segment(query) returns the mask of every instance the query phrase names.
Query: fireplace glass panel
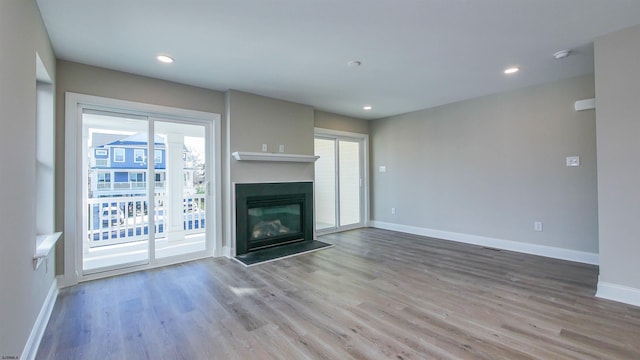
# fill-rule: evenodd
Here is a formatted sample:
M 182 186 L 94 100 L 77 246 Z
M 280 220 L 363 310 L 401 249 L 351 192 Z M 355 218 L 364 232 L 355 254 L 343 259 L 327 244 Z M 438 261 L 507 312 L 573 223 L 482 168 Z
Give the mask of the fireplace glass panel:
M 292 204 L 260 207 L 249 207 L 248 212 L 249 218 L 248 235 L 248 239 L 252 241 L 301 233 L 302 228 L 301 203 Z

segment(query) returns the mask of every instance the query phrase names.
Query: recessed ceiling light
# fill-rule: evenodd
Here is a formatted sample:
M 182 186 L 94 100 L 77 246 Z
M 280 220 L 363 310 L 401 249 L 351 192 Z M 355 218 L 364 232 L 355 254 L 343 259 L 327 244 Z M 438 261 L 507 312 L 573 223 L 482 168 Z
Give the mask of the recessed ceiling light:
M 558 60 L 568 57 L 570 54 L 570 50 L 562 50 L 553 54 L 554 58 Z
M 174 59 L 168 56 L 164 55 L 158 55 L 157 58 L 158 61 L 165 63 L 173 63 L 174 61 Z
M 350 67 L 358 67 L 362 65 L 362 62 L 357 60 L 354 60 L 350 61 L 346 64 Z
M 504 70 L 504 74 L 512 74 L 516 73 L 521 69 L 518 67 L 509 67 Z
M 371 110 L 372 108 L 372 106 L 367 105 L 362 108 L 365 110 Z

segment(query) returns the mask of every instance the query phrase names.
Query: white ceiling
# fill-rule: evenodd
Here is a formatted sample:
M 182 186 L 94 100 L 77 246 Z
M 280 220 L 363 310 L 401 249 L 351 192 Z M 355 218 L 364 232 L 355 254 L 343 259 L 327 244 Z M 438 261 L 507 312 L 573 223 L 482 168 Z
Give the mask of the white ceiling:
M 593 41 L 596 37 L 640 23 L 640 0 L 37 0 L 58 58 L 222 91 L 234 89 L 310 105 L 318 109 L 366 119 L 378 118 L 593 72 Z M 501 71 L 508 65 L 518 65 L 523 70 L 514 76 L 504 76 Z M 154 60 L 159 53 L 175 57 L 176 62 L 168 66 Z M 564 49 L 572 49 L 572 56 L 556 61 L 551 54 Z M 350 60 L 361 60 L 363 65 L 356 68 L 346 66 Z M 374 106 L 368 113 L 362 110 L 364 104 Z

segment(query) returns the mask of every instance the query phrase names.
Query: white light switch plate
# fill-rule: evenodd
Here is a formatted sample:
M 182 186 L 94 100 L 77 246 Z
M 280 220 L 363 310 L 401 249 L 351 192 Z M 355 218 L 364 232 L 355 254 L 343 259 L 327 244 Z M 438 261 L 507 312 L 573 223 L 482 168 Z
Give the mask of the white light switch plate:
M 569 156 L 571 157 L 566 157 L 566 165 L 567 167 L 571 167 L 580 166 L 580 160 L 579 156 Z
M 386 170 L 387 172 L 386 166 L 379 166 L 379 172 L 382 173 L 386 173 Z

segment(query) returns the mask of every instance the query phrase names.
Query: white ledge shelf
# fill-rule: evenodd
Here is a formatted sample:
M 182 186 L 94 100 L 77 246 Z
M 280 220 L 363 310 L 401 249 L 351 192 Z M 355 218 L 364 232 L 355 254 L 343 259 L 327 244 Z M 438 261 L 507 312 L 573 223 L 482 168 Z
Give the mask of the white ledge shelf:
M 58 240 L 62 234 L 62 232 L 55 232 L 57 233 L 37 235 L 36 238 L 36 247 L 35 252 L 33 258 L 34 265 L 34 269 L 38 268 L 42 260 L 42 259 L 46 258 L 55 245 Z
M 247 152 L 233 152 L 232 155 L 236 160 L 241 161 L 248 161 L 281 162 L 308 162 L 306 163 L 315 162 L 320 156 L 294 154 L 276 153 Z

